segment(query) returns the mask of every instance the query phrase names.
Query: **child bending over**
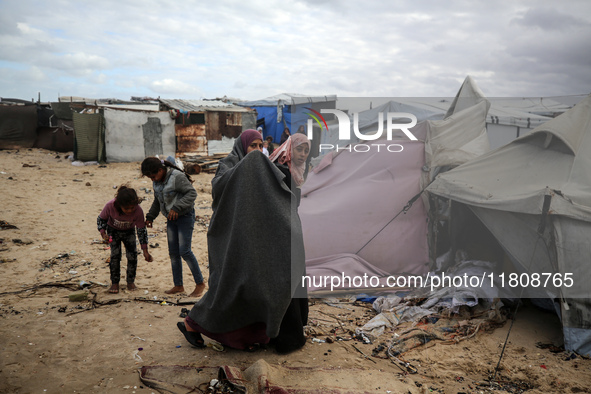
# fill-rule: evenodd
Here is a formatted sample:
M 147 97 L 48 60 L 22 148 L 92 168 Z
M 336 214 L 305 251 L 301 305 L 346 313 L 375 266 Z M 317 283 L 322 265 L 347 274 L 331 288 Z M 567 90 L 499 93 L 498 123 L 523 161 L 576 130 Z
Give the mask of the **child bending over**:
M 109 241 L 111 250 L 110 266 L 110 276 L 112 284 L 108 293 L 119 293 L 120 263 L 122 254 L 121 243 L 123 243 L 126 249 L 127 265 L 126 277 L 128 290 L 132 291 L 136 289 L 135 281 L 137 265 L 137 252 L 134 228 L 137 229 L 137 234 L 145 260 L 149 262 L 153 260 L 147 249 L 148 239 L 143 210 L 139 205 L 140 201 L 135 190 L 123 185 L 118 188 L 114 199 L 106 204 L 97 219 L 97 226 L 104 241 Z

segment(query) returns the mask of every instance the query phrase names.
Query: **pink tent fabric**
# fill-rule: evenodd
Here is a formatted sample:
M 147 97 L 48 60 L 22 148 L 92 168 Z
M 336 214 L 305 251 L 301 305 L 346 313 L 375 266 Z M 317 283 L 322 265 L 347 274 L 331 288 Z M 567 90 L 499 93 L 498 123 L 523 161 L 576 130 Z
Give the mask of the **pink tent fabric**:
M 397 141 L 367 141 L 371 148 L 371 143 L 400 144 L 404 149 L 400 152 L 388 152 L 383 145 L 378 153 L 376 146 L 368 152 L 360 152 L 342 150 L 335 156 L 326 158 L 309 176 L 302 188 L 302 198 L 299 210 L 304 236 L 308 276 L 325 275 L 332 271 L 331 275 L 363 276 L 364 274 L 377 276 L 407 274 L 419 275 L 426 274 L 428 267 L 427 218 L 422 199 L 418 198 L 407 213 L 401 213 L 397 218 L 392 220 L 420 190 L 420 179 L 425 162 L 424 141 L 401 140 Z M 339 262 L 337 267 L 331 265 L 335 260 Z

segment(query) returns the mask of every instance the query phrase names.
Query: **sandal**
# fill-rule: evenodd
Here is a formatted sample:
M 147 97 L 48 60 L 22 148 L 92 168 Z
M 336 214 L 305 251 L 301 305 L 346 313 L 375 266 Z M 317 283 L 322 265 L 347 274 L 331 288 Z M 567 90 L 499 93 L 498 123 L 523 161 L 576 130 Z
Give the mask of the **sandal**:
M 195 347 L 200 348 L 205 348 L 206 346 L 204 342 L 203 338 L 200 333 L 196 332 L 192 332 L 187 330 L 184 322 L 177 322 L 177 326 L 188 342 Z

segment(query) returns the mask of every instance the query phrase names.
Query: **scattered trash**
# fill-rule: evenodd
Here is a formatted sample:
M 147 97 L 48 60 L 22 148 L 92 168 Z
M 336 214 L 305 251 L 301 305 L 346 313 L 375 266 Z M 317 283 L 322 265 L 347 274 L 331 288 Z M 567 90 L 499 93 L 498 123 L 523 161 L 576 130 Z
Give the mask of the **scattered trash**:
M 16 238 L 18 239 L 12 239 L 12 242 L 16 244 L 27 245 L 32 244 L 33 242 L 32 240 L 24 238 L 22 239 Z
M 96 161 L 92 161 L 84 162 L 76 160 L 77 161 L 73 161 L 71 164 L 75 166 L 84 166 L 93 165 L 97 165 L 100 164 Z
M 535 346 L 541 349 L 548 349 L 550 352 L 555 353 L 559 353 L 564 351 L 564 348 L 562 347 L 556 346 L 550 343 L 545 343 L 537 342 Z
M 7 222 L 3 220 L 0 220 L 0 228 L 1 230 L 10 229 L 18 229 L 18 227 Z
M 372 359 L 368 356 L 362 351 L 354 345 L 352 345 L 353 348 L 361 354 L 367 359 L 373 362 L 374 363 L 376 363 L 376 361 Z
M 372 357 L 376 357 L 380 354 L 379 353 L 386 349 L 386 347 L 384 343 L 381 344 L 372 350 Z
M 70 302 L 75 302 L 86 301 L 88 297 L 88 292 L 86 291 L 82 291 L 84 292 L 78 292 L 72 293 L 68 296 Z
M 215 342 L 211 342 L 210 344 L 209 342 L 207 346 L 211 347 L 214 350 L 219 352 L 223 352 L 224 350 L 224 346 L 219 343 Z
M 217 379 L 212 379 L 209 384 L 209 389 L 212 390 L 216 390 L 217 392 L 217 387 L 219 383 L 219 380 Z
M 83 289 L 85 289 L 90 287 L 93 285 L 89 282 L 87 282 L 83 280 L 79 282 L 79 286 Z

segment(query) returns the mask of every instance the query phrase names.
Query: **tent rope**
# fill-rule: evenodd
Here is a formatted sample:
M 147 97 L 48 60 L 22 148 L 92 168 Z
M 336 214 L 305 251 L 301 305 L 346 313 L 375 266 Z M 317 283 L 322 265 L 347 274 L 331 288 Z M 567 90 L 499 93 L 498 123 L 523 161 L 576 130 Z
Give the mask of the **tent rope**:
M 414 203 L 421 195 L 426 189 L 430 185 L 426 185 L 421 191 L 411 198 L 403 208 L 387 223 L 372 237 L 354 254 L 358 254 L 370 243 L 392 222 L 402 213 L 406 214 L 410 209 Z

